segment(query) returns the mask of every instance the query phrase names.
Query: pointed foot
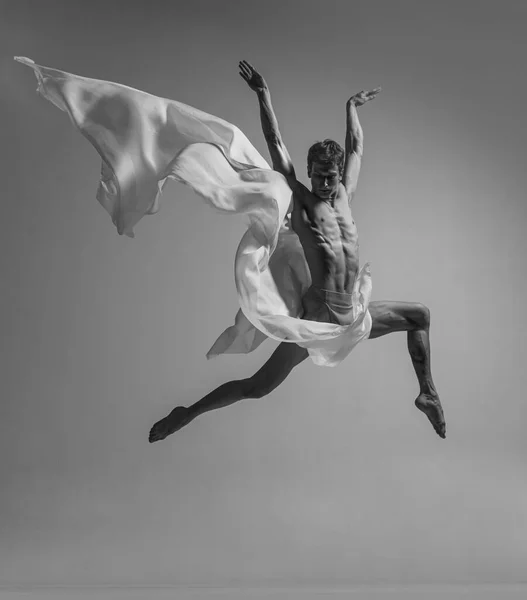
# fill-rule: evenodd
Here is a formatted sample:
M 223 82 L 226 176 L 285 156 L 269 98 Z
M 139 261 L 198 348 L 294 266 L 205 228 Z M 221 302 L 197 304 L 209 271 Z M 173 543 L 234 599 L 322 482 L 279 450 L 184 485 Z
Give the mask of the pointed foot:
M 176 407 L 170 414 L 161 420 L 154 424 L 149 433 L 149 442 L 151 443 L 163 440 L 183 427 L 190 422 L 189 410 L 185 407 Z
M 421 393 L 415 401 L 415 406 L 427 416 L 435 431 L 442 439 L 446 439 L 446 424 L 443 411 L 438 394 L 429 394 Z

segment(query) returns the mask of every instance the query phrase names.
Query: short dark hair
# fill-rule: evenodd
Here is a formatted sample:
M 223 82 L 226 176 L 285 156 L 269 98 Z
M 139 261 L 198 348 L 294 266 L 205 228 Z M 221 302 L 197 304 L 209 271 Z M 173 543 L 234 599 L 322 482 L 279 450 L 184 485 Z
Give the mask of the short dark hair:
M 316 162 L 337 167 L 340 174 L 342 174 L 344 165 L 344 150 L 338 143 L 330 139 L 326 139 L 322 142 L 317 142 L 309 148 L 307 159 L 308 172 L 311 171 L 313 163 Z

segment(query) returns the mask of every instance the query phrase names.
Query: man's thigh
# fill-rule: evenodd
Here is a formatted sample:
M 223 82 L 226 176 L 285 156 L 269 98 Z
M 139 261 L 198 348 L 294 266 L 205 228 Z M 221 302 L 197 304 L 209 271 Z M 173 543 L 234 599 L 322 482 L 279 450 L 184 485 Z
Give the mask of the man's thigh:
M 429 313 L 427 308 L 423 304 L 415 302 L 385 301 L 374 301 L 369 303 L 369 311 L 372 318 L 372 328 L 368 339 L 373 339 L 394 332 L 409 331 L 426 327 L 429 321 Z
M 281 384 L 287 377 L 294 368 L 308 357 L 308 350 L 293 343 L 282 342 L 275 350 L 268 360 L 248 381 L 253 394 L 257 393 L 257 397 L 268 394 Z

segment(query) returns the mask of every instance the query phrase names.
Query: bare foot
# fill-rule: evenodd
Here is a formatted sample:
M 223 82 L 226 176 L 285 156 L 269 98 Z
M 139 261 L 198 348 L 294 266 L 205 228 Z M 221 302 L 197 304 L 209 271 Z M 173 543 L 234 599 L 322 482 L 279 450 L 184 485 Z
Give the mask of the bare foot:
M 172 410 L 170 414 L 155 424 L 152 428 L 149 435 L 149 442 L 151 443 L 162 440 L 174 433 L 186 425 L 191 421 L 188 408 L 180 406 Z
M 438 395 L 436 395 L 421 393 L 415 401 L 416 407 L 424 413 L 428 418 L 437 434 L 444 439 L 446 438 L 446 425 L 443 410 Z

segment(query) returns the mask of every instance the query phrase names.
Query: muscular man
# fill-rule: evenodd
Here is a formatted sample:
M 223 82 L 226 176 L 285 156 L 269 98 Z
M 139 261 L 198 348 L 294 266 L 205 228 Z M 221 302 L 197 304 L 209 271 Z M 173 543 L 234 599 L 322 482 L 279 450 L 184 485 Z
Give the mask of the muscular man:
M 272 160 L 273 169 L 284 175 L 293 191 L 293 206 L 291 224 L 301 243 L 311 275 L 312 284 L 303 299 L 304 319 L 348 325 L 351 318 L 351 294 L 359 266 L 359 249 L 357 229 L 351 213 L 351 204 L 356 190 L 363 149 L 363 133 L 358 119 L 357 108 L 376 97 L 381 88 L 355 94 L 347 102 L 347 131 L 344 151 L 336 142 L 328 139 L 314 144 L 308 151 L 307 170 L 311 183 L 311 191 L 298 181 L 291 159 L 282 139 L 272 105 L 269 89 L 263 77 L 247 61 L 240 61 L 239 66 L 241 76 L 256 94 L 259 101 L 262 127 Z M 429 337 L 430 315 L 428 308 L 420 303 L 378 301 L 368 304 L 372 320 L 370 340 L 394 332 L 407 332 L 408 348 L 421 391 L 414 403 L 427 417 L 440 437 L 445 438 L 446 425 L 440 401 L 431 376 Z M 149 442 L 160 441 L 185 426 L 201 414 L 249 398 L 262 398 L 278 387 L 295 367 L 308 357 L 308 350 L 293 343 L 283 341 L 262 368 L 250 377 L 225 383 L 189 407 L 178 406 L 166 417 L 154 425 L 150 432 Z

